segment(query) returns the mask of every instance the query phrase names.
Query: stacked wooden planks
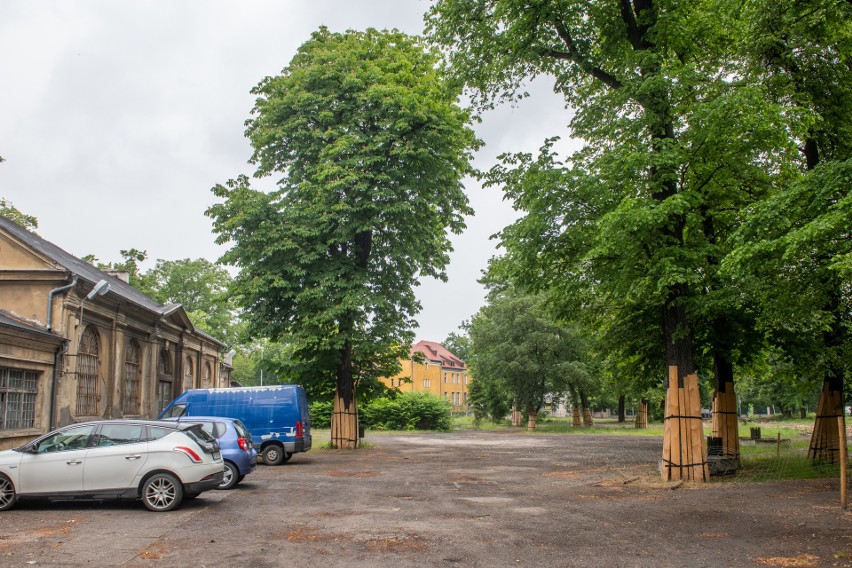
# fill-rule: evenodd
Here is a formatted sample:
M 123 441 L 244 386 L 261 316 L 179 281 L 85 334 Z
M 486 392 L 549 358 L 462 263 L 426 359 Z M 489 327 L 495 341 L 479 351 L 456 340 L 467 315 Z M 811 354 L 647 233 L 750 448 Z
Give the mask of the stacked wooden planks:
M 669 370 L 669 380 L 666 398 L 664 432 L 664 443 L 661 473 L 663 481 L 686 480 L 707 481 L 709 477 L 709 468 L 707 463 L 700 409 L 700 400 L 697 374 L 691 374 L 679 379 L 677 367 L 671 366 Z

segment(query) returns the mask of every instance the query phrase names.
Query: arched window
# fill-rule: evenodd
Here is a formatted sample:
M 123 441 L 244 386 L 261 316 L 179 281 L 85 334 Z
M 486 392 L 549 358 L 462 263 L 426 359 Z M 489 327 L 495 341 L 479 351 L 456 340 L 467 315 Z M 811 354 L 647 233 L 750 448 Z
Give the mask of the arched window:
M 166 349 L 161 349 L 158 367 L 158 379 L 157 408 L 158 414 L 165 408 L 172 399 L 172 393 L 173 375 L 171 357 L 169 353 Z
M 123 411 L 126 414 L 140 414 L 141 366 L 141 349 L 139 343 L 135 339 L 131 339 L 127 346 L 124 369 L 124 388 Z
M 202 388 L 211 388 L 212 373 L 212 369 L 210 363 L 206 362 L 205 364 L 203 377 Z
M 194 388 L 194 371 L 192 358 L 188 357 L 185 359 L 184 372 L 183 391 L 188 390 Z
M 99 336 L 94 326 L 86 327 L 81 337 L 78 349 L 77 366 L 77 381 L 76 416 L 92 416 L 97 414 L 97 394 L 99 363 Z

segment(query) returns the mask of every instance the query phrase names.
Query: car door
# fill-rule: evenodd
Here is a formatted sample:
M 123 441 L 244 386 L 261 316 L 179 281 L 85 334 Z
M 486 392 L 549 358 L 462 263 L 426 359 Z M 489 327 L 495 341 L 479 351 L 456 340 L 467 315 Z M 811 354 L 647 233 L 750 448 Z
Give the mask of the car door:
M 148 454 L 146 426 L 142 424 L 126 423 L 107 423 L 101 425 L 95 437 L 94 442 L 85 459 L 83 478 L 83 491 L 92 492 L 126 489 L 135 485 L 134 479 L 147 460 Z
M 33 446 L 31 451 L 24 453 L 20 461 L 19 494 L 48 494 L 81 492 L 83 488 L 83 466 L 90 438 L 96 426 L 90 424 L 65 428 L 41 440 Z

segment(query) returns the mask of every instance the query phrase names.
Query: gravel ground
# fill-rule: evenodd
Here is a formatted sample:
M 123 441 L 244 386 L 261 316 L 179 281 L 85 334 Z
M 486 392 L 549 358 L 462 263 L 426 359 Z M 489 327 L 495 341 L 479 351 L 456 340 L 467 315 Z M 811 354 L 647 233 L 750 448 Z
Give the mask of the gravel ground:
M 150 513 L 139 503 L 26 503 L 0 515 L 0 566 L 89 566 L 324 567 L 331 566 L 397 568 L 433 566 L 462 567 L 631 567 L 852 566 L 852 514 L 840 510 L 838 480 L 781 482 L 674 484 L 661 482 L 655 467 L 661 453 L 660 438 L 589 435 L 531 435 L 524 432 L 458 432 L 447 434 L 368 435 L 368 447 L 355 451 L 312 450 L 279 467 L 261 466 L 232 492 L 208 492 L 169 514 Z M 328 435 L 315 433 L 314 446 L 321 446 Z

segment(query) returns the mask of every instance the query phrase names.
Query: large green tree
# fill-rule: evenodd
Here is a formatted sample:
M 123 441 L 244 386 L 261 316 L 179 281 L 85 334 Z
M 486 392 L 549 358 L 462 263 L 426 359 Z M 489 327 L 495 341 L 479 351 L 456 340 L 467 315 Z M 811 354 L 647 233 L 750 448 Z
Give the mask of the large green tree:
M 406 356 L 419 306 L 413 291 L 421 277 L 444 278 L 450 244 L 446 233 L 464 229 L 463 216 L 472 213 L 460 181 L 470 170 L 470 152 L 478 146 L 467 112 L 458 107 L 459 87 L 438 73 L 438 57 L 418 40 L 398 32 L 375 31 L 335 33 L 321 27 L 300 49 L 280 75 L 264 79 L 252 92 L 258 96 L 246 133 L 253 147 L 257 176 L 278 176 L 279 189 L 268 194 L 252 189 L 246 176 L 215 187 L 214 194 L 223 201 L 209 208 L 220 243 L 232 243 L 223 260 L 240 268 L 233 287 L 253 333 L 275 339 L 285 336 L 295 345 L 295 354 L 335 384 L 335 407 L 331 438 L 335 448 L 358 446 L 356 382 L 394 374 L 399 356 Z
M 791 113 L 806 111 L 812 120 L 804 129 L 790 131 L 801 151 L 798 167 L 787 172 L 771 195 L 754 206 L 738 234 L 739 246 L 726 262 L 742 287 L 750 290 L 761 306 L 758 327 L 790 358 L 799 376 L 822 380 L 823 386 L 810 454 L 817 459 L 835 460 L 839 443 L 835 419 L 844 406 L 844 378 L 852 368 L 850 291 L 852 280 L 852 80 L 852 3 L 841 0 L 754 0 L 746 3 L 742 12 L 745 32 L 740 47 L 751 79 L 768 85 L 770 95 Z
M 430 12 L 431 37 L 448 48 L 454 71 L 473 88 L 482 107 L 522 95 L 525 80 L 538 75 L 552 75 L 556 89 L 576 112 L 570 123 L 570 133 L 586 142 L 583 150 L 562 161 L 549 142 L 538 155 L 507 156 L 490 174 L 489 184 L 501 186 L 526 215 L 500 235 L 511 260 L 506 263 L 515 280 L 538 288 L 559 290 L 569 308 L 579 305 L 605 311 L 600 320 L 623 329 L 646 330 L 651 316 L 663 367 L 676 367 L 680 381 L 697 370 L 698 340 L 708 342 L 707 350 L 729 370 L 738 345 L 729 332 L 734 325 L 728 315 L 742 313 L 739 296 L 725 293 L 730 284 L 719 277 L 718 269 L 739 211 L 769 187 L 769 173 L 776 169 L 786 147 L 785 123 L 796 122 L 796 114 L 784 116 L 778 107 L 767 100 L 761 87 L 743 81 L 731 51 L 729 21 L 719 16 L 715 1 L 614 0 L 542 2 L 537 0 L 440 0 Z M 633 344 L 646 348 L 649 335 L 634 334 Z

